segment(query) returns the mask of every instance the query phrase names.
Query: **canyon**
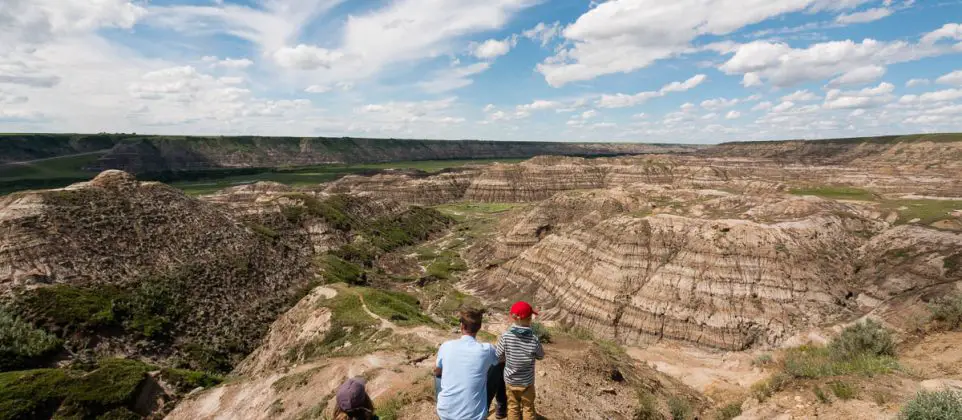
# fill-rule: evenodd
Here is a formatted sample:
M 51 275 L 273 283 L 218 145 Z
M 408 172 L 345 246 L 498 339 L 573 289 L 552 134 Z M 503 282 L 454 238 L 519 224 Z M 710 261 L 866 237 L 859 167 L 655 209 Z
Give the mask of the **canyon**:
M 537 367 L 539 409 L 546 418 L 597 419 L 660 418 L 684 411 L 703 418 L 815 418 L 820 417 L 893 418 L 918 390 L 960 385 L 962 335 L 932 310 L 962 292 L 962 136 L 946 134 L 820 141 L 733 143 L 707 147 L 624 145 L 497 145 L 463 142 L 457 146 L 428 143 L 405 149 L 368 140 L 346 148 L 359 156 L 383 145 L 370 159 L 385 160 L 539 156 L 517 163 L 472 164 L 430 173 L 409 169 L 385 170 L 303 187 L 257 181 L 194 198 L 158 182 L 137 181 L 135 173 L 156 162 L 166 168 L 227 167 L 353 161 L 324 140 L 251 140 L 243 150 L 211 140 L 119 142 L 96 162 L 108 169 L 91 180 L 58 189 L 16 192 L 0 199 L 0 295 L 5 312 L 64 341 L 58 356 L 30 356 L 30 367 L 73 369 L 79 361 L 121 355 L 151 364 L 143 377 L 158 384 L 148 396 L 139 384 L 131 400 L 111 405 L 146 417 L 180 419 L 249 418 L 322 418 L 330 412 L 334 389 L 348 376 L 363 375 L 383 418 L 426 419 L 433 415 L 432 365 L 438 344 L 455 336 L 457 310 L 464 305 L 485 307 L 489 312 L 481 338 L 491 340 L 508 327 L 503 315 L 514 300 L 525 299 L 539 307 L 549 357 Z M 849 327 L 867 319 L 879 322 L 896 339 L 899 368 L 882 370 L 872 379 L 853 371 L 829 375 L 801 373 L 794 361 L 836 340 Z M 225 384 L 178 391 L 164 374 L 166 367 L 228 374 Z M 826 403 L 813 392 L 843 382 L 857 389 L 859 397 Z M 69 398 L 37 412 L 63 415 L 71 406 Z M 109 305 L 59 308 L 56 303 L 81 300 Z M 163 159 L 146 158 L 146 147 L 162 151 Z M 146 410 L 137 399 L 160 401 Z

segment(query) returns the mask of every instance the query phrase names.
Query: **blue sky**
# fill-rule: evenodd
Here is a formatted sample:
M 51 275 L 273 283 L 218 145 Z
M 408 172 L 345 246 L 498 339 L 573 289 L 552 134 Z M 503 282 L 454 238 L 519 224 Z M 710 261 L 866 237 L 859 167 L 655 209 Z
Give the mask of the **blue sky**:
M 69 0 L 6 0 L 0 12 L 0 132 L 130 132 L 166 134 L 227 134 L 517 140 L 713 143 L 740 140 L 843 137 L 903 133 L 962 131 L 962 0 L 595 0 L 100 0 L 92 3 Z

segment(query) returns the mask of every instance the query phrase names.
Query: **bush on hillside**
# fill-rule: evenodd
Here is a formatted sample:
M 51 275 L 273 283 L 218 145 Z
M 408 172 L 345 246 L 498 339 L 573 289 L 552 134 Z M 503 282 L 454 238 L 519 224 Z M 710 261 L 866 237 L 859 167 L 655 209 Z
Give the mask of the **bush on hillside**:
M 962 393 L 950 390 L 944 390 L 942 391 L 931 392 L 925 391 L 921 392 L 912 400 L 907 403 L 902 409 L 899 418 L 902 420 L 947 420 L 962 419 Z
M 18 370 L 41 366 L 48 359 L 58 353 L 62 347 L 62 342 L 55 336 L 43 330 L 36 328 L 0 308 L 0 371 Z
M 929 306 L 932 313 L 932 319 L 942 323 L 949 329 L 957 329 L 962 328 L 962 294 L 959 294 L 939 299 Z
M 533 333 L 538 338 L 541 343 L 551 343 L 552 338 L 550 330 L 542 324 L 537 322 L 533 322 L 531 326 Z
M 837 360 L 851 360 L 861 356 L 895 356 L 895 344 L 890 332 L 878 322 L 870 319 L 863 322 L 859 322 L 844 329 L 841 334 L 830 342 L 828 348 L 832 357 Z

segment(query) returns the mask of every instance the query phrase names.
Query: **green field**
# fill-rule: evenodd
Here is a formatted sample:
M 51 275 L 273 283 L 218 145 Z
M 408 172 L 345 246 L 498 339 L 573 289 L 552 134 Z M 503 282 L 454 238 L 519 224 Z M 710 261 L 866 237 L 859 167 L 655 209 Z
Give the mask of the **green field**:
M 260 181 L 272 181 L 294 186 L 307 186 L 332 181 L 349 174 L 365 174 L 387 169 L 415 169 L 431 173 L 472 164 L 489 164 L 494 162 L 515 163 L 525 159 L 477 159 L 473 160 L 451 160 L 415 161 L 363 164 L 338 164 L 276 169 L 272 168 L 256 169 L 226 169 L 205 171 L 201 173 L 179 172 L 160 174 L 143 174 L 137 178 L 144 180 L 161 180 L 192 195 L 209 194 L 224 188 Z M 0 194 L 30 189 L 55 188 L 90 179 L 97 174 L 80 170 L 98 159 L 104 152 L 98 152 L 66 157 L 46 159 L 23 164 L 0 164 Z
M 879 209 L 885 212 L 896 212 L 899 216 L 895 224 L 904 224 L 916 219 L 918 224 L 929 225 L 940 220 L 947 219 L 953 211 L 962 210 L 962 200 L 910 199 L 897 199 L 885 198 L 870 191 L 857 188 L 841 186 L 825 186 L 821 187 L 799 188 L 789 190 L 794 195 L 810 195 L 839 200 L 854 200 L 878 203 Z

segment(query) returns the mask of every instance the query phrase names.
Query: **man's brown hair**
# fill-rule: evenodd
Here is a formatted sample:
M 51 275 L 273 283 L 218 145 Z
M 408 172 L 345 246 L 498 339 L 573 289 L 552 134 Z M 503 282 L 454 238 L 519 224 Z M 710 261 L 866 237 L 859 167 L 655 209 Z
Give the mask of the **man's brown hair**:
M 460 321 L 469 334 L 476 334 L 481 328 L 484 309 L 466 308 L 461 310 L 460 317 Z

